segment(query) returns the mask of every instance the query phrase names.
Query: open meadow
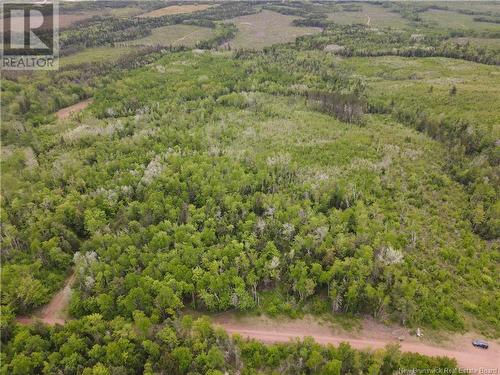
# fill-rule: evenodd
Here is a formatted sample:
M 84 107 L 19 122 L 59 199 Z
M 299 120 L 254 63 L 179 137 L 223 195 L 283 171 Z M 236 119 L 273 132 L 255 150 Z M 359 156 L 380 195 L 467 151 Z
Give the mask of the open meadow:
M 113 61 L 125 55 L 133 50 L 133 47 L 96 47 L 94 48 L 88 48 L 68 56 L 64 56 L 59 59 L 59 63 L 61 67 L 68 65 L 72 65 L 86 63 L 103 63 Z
M 360 5 L 360 9 L 356 11 L 346 11 L 341 7 L 337 7 L 337 10 L 328 14 L 328 19 L 336 23 L 347 25 L 357 23 L 362 24 L 376 28 L 377 27 L 382 27 L 403 28 L 408 26 L 408 21 L 403 18 L 398 14 L 378 5 L 374 5 L 364 3 Z
M 498 24 L 486 22 L 476 22 L 473 15 L 463 14 L 452 11 L 436 9 L 431 9 L 422 13 L 421 17 L 424 22 L 428 23 L 432 26 L 437 28 L 460 29 L 471 29 L 479 31 L 498 31 L 500 27 Z
M 264 10 L 255 14 L 234 18 L 227 21 L 229 23 L 233 23 L 237 26 L 238 31 L 234 39 L 228 42 L 232 48 L 243 48 L 258 49 L 278 43 L 283 43 L 293 41 L 300 36 L 321 32 L 319 28 L 311 27 L 296 27 L 291 23 L 296 17 L 285 15 L 270 11 Z
M 173 46 L 187 46 L 191 47 L 195 46 L 197 42 L 204 40 L 209 39 L 215 35 L 214 30 L 209 28 L 189 25 L 179 25 L 166 26 L 153 29 L 151 35 L 129 42 L 130 45 L 150 45 Z

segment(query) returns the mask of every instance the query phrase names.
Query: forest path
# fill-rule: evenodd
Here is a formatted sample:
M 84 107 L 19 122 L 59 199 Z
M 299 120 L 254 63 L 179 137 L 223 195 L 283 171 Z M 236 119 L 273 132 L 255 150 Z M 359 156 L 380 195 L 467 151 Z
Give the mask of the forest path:
M 194 34 L 199 33 L 199 31 L 195 31 L 190 33 L 189 33 L 174 41 L 173 44 L 177 43 L 189 37 Z
M 312 337 L 317 343 L 338 345 L 343 342 L 348 342 L 354 349 L 383 349 L 386 345 L 399 343 L 401 352 L 413 352 L 430 356 L 445 356 L 456 359 L 460 367 L 476 369 L 485 368 L 497 370 L 500 368 L 500 344 L 488 339 L 490 346 L 488 350 L 474 348 L 471 343 L 472 339 L 476 337 L 471 334 L 461 335 L 455 335 L 444 343 L 437 344 L 425 339 L 420 339 L 409 335 L 407 330 L 388 327 L 369 319 L 364 319 L 361 330 L 354 332 L 349 332 L 344 330 L 332 328 L 329 323 L 323 323 L 311 317 L 292 320 L 279 320 L 262 317 L 237 317 L 232 314 L 219 314 L 212 318 L 213 322 L 226 330 L 229 334 L 238 334 L 245 338 L 250 338 L 266 343 L 287 342 L 297 338 Z M 400 342 L 397 336 L 403 336 L 404 340 Z
M 24 316 L 19 317 L 15 320 L 22 324 L 30 324 L 37 320 L 49 325 L 64 324 L 66 320 L 66 313 L 69 303 L 71 295 L 71 288 L 76 278 L 76 274 L 72 273 L 65 282 L 64 286 L 58 293 L 54 295 L 50 302 L 38 311 L 34 313 L 32 317 Z
M 88 107 L 92 102 L 94 100 L 91 98 L 84 100 L 73 105 L 63 108 L 56 112 L 56 115 L 58 119 L 66 119 L 70 117 L 73 114 L 81 111 Z

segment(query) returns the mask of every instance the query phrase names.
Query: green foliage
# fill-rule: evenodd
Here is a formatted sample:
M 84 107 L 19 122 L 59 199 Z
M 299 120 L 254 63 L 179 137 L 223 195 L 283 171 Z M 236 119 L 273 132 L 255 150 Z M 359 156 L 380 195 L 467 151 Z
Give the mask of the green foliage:
M 201 26 L 215 27 L 214 21 L 226 19 L 237 16 L 255 13 L 255 9 L 251 3 L 239 2 L 223 3 L 198 12 L 190 13 L 166 15 L 158 17 L 132 17 L 128 18 L 120 17 L 94 17 L 73 28 L 64 31 L 60 37 L 61 48 L 64 53 L 69 53 L 76 49 L 107 45 L 112 45 L 116 43 L 147 37 L 156 28 L 182 23 L 193 24 Z M 223 42 L 228 37 L 234 36 L 234 26 L 228 25 L 217 25 L 217 36 L 209 42 L 211 43 Z M 165 6 L 160 4 L 155 5 L 160 8 Z
M 463 44 L 454 42 L 452 38 L 458 36 L 456 32 L 430 29 L 423 33 L 415 33 L 415 29 L 403 30 L 395 30 L 391 28 L 374 29 L 362 24 L 342 25 L 334 23 L 328 23 L 321 34 L 298 37 L 294 47 L 303 50 L 319 49 L 328 51 L 328 46 L 338 46 L 333 52 L 337 55 L 348 57 L 357 56 L 373 57 L 382 56 L 397 56 L 418 58 L 423 57 L 445 57 L 461 59 L 487 64 L 496 65 L 500 64 L 498 49 L 486 48 L 469 43 Z M 464 33 L 459 36 L 476 34 Z M 306 25 L 310 24 L 303 21 Z
M 443 358 L 433 358 L 399 352 L 398 347 L 388 347 L 386 351 L 368 352 L 358 352 L 343 343 L 339 348 L 321 346 L 308 339 L 287 344 L 264 345 L 255 341 L 242 341 L 239 337 L 231 338 L 222 331 L 214 328 L 205 319 L 199 319 L 187 325 L 177 319 L 155 324 L 144 330 L 144 317 L 136 313 L 133 324 L 120 318 L 108 322 L 97 313 L 61 326 L 48 328 L 38 325 L 27 327 L 17 326 L 14 332 L 14 338 L 2 347 L 3 356 L 1 371 L 7 374 L 51 374 L 55 373 L 103 375 L 120 372 L 124 374 L 153 373 L 186 374 L 191 373 L 218 374 L 253 373 L 258 372 L 275 373 L 340 374 L 362 372 L 373 369 L 374 363 L 382 363 L 380 374 L 389 374 L 396 366 L 421 369 L 428 368 L 455 368 L 456 362 Z M 153 333 L 159 332 L 168 332 L 168 342 Z
M 9 264 L 23 257 L 36 260 L 37 248 L 52 248 L 49 271 L 62 275 L 68 255 L 79 250 L 77 291 L 70 310 L 76 317 L 98 312 L 109 319 L 121 315 L 131 319 L 137 310 L 157 320 L 174 316 L 183 305 L 214 311 L 231 309 L 248 310 L 260 307 L 263 290 L 278 288 L 278 299 L 266 301 L 264 310 L 272 314 L 297 314 L 315 296 L 323 296 L 314 309 L 353 314 L 368 313 L 376 317 L 389 316 L 409 326 L 420 324 L 459 330 L 464 326 L 463 309 L 446 279 L 467 289 L 467 282 L 479 268 L 491 287 L 496 289 L 494 253 L 481 251 L 485 245 L 473 233 L 460 213 L 466 210 L 464 191 L 441 170 L 441 147 L 382 117 L 367 117 L 365 127 L 353 127 L 307 108 L 301 95 L 306 92 L 301 86 L 333 92 L 358 91 L 363 86 L 343 73 L 327 69 L 331 57 L 316 53 L 297 53 L 281 47 L 261 53 L 239 53 L 235 59 L 209 54 L 182 53 L 165 56 L 154 64 L 134 71 L 98 90 L 90 110 L 101 119 L 86 117 L 87 129 L 76 123 L 62 135 L 51 127 L 36 130 L 42 139 L 38 171 L 58 167 L 50 174 L 11 176 L 18 184 L 33 181 L 46 189 L 44 195 L 21 196 L 14 190 L 7 190 L 6 213 L 18 231 L 35 234 L 32 241 L 33 255 L 19 251 L 26 246 L 14 230 Z M 23 312 L 44 302 L 39 276 L 30 272 L 27 277 L 37 286 L 21 301 L 17 283 L 6 284 L 11 306 Z M 487 313 L 468 308 L 478 319 L 486 318 L 496 327 L 494 295 L 471 295 L 470 301 Z M 58 230 L 62 239 L 53 240 L 42 230 L 44 223 Z M 477 199 L 493 199 L 495 193 L 486 188 L 477 190 Z M 330 178 L 329 164 L 342 168 L 338 178 Z M 55 202 L 48 208 L 41 197 L 53 193 Z M 104 136 L 95 137 L 90 129 L 108 129 Z M 401 227 L 399 212 L 406 212 L 403 218 L 410 230 Z M 450 264 L 461 272 L 450 273 L 442 266 Z M 348 166 L 353 162 L 366 166 L 357 171 Z M 28 211 L 23 209 L 38 199 L 41 203 Z M 319 148 L 314 140 L 319 137 L 327 142 Z M 176 75 L 165 74 L 166 69 L 176 68 Z M 442 259 L 427 254 L 445 253 Z M 50 150 L 51 158 L 43 157 Z

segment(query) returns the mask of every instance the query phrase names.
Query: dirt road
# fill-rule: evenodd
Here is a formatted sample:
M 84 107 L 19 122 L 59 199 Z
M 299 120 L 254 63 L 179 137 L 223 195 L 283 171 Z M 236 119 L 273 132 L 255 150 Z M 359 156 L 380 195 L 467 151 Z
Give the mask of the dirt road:
M 74 113 L 80 112 L 91 104 L 93 99 L 90 98 L 82 101 L 70 106 L 63 108 L 56 112 L 56 115 L 58 119 L 64 119 L 68 118 Z
M 30 324 L 37 320 L 49 325 L 64 324 L 66 320 L 66 312 L 69 302 L 71 294 L 71 287 L 74 282 L 76 275 L 73 273 L 66 281 L 64 287 L 53 297 L 51 301 L 40 310 L 34 313 L 32 317 L 24 316 L 18 317 L 17 321 L 22 324 Z
M 342 342 L 347 342 L 356 349 L 380 349 L 391 343 L 399 343 L 403 352 L 414 352 L 430 356 L 445 356 L 456 359 L 459 365 L 464 368 L 487 368 L 496 370 L 500 368 L 500 344 L 489 340 L 490 346 L 489 350 L 476 349 L 471 345 L 471 341 L 474 336 L 468 335 L 457 335 L 450 338 L 446 343 L 437 345 L 408 335 L 407 331 L 384 326 L 371 320 L 364 321 L 362 329 L 357 333 L 346 332 L 339 329 L 334 329 L 312 318 L 293 320 L 278 321 L 263 317 L 255 317 L 237 318 L 233 315 L 227 314 L 221 314 L 212 319 L 215 323 L 222 327 L 229 333 L 237 333 L 243 337 L 255 339 L 265 343 L 286 342 L 297 338 L 312 337 L 317 343 L 338 345 Z M 404 336 L 404 340 L 399 342 L 398 336 Z
M 237 317 L 233 314 L 227 313 L 212 316 L 212 321 L 226 330 L 229 334 L 239 334 L 243 337 L 259 340 L 265 343 L 286 342 L 297 338 L 312 337 L 317 343 L 338 345 L 342 342 L 347 342 L 356 349 L 380 349 L 391 343 L 399 343 L 403 352 L 414 352 L 430 356 L 444 356 L 455 358 L 461 367 L 471 369 L 477 369 L 476 373 L 480 373 L 480 369 L 491 369 L 496 374 L 500 373 L 500 346 L 497 342 L 489 340 L 490 348 L 486 350 L 474 348 L 471 344 L 472 339 L 477 337 L 472 334 L 452 336 L 444 343 L 438 345 L 428 340 L 410 336 L 407 330 L 397 327 L 388 327 L 369 319 L 363 320 L 361 329 L 353 333 L 338 328 L 334 328 L 329 324 L 310 317 L 293 320 L 282 319 L 278 320 L 262 317 Z M 71 287 L 75 279 L 75 273 L 66 280 L 64 288 L 59 291 L 45 307 L 31 317 L 20 317 L 16 320 L 22 324 L 29 324 L 37 320 L 50 325 L 64 324 L 66 320 L 66 313 L 71 293 Z M 403 341 L 399 342 L 398 337 L 404 337 Z

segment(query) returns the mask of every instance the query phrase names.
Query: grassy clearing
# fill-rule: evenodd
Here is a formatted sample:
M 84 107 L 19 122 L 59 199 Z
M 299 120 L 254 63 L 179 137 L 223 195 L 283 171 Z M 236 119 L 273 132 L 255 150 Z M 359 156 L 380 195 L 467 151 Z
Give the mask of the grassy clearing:
M 130 44 L 135 45 L 156 45 L 169 46 L 171 45 L 176 46 L 180 45 L 189 46 L 194 46 L 199 41 L 207 39 L 214 35 L 214 30 L 207 28 L 188 25 L 182 25 L 173 25 L 157 28 L 152 30 L 152 34 L 146 37 L 132 41 Z
M 457 120 L 461 119 L 475 123 L 493 133 L 493 137 L 500 137 L 500 113 L 491 109 L 497 107 L 500 94 L 500 71 L 499 67 L 480 64 L 460 60 L 441 58 L 428 58 L 414 59 L 398 57 L 354 58 L 342 61 L 341 65 L 357 74 L 363 76 L 369 83 L 371 93 L 374 97 L 393 98 L 398 103 L 405 103 L 419 106 L 428 113 L 442 114 L 443 117 Z M 450 90 L 454 85 L 457 89 L 456 95 L 450 96 Z
M 176 5 L 170 6 L 163 8 L 157 9 L 143 14 L 138 17 L 159 17 L 167 15 L 190 13 L 207 9 L 213 5 L 203 4 L 190 4 L 188 5 Z
M 75 64 L 90 63 L 95 62 L 107 62 L 115 60 L 132 51 L 134 47 L 96 47 L 94 48 L 88 48 L 74 54 L 67 56 L 61 57 L 59 61 L 60 66 L 70 65 Z
M 124 18 L 138 15 L 142 13 L 143 11 L 142 9 L 135 7 L 125 7 L 121 8 L 109 8 L 109 14 L 115 17 Z
M 438 10 L 432 9 L 420 14 L 423 21 L 440 28 L 459 29 L 470 29 L 478 31 L 498 31 L 499 26 L 493 23 L 475 22 L 472 15 L 468 15 L 450 11 Z
M 315 189 L 330 181 L 346 181 L 362 190 L 369 190 L 383 161 L 397 159 L 408 167 L 412 158 L 418 157 L 424 164 L 430 162 L 432 157 L 439 161 L 442 156 L 438 146 L 429 144 L 425 137 L 397 124 L 383 120 L 377 117 L 367 117 L 367 126 L 363 127 L 354 126 L 338 121 L 330 116 L 309 110 L 300 100 L 285 98 L 272 98 L 266 95 L 259 95 L 253 98 L 263 113 L 274 113 L 283 112 L 285 108 L 290 108 L 290 115 L 275 119 L 259 121 L 252 112 L 244 110 L 230 115 L 212 129 L 208 129 L 210 144 L 237 159 L 244 159 L 249 155 L 260 155 L 263 159 L 281 156 L 294 164 L 301 165 L 298 169 L 297 178 L 304 183 L 310 184 Z M 222 128 L 235 135 L 229 144 L 214 143 Z M 242 128 L 238 123 L 252 124 Z
M 292 22 L 296 17 L 285 15 L 270 11 L 265 10 L 259 13 L 235 18 L 228 21 L 234 23 L 238 28 L 238 32 L 236 36 L 230 43 L 231 47 L 236 48 L 243 48 L 258 49 L 278 43 L 283 43 L 293 41 L 300 36 L 320 32 L 322 29 L 311 27 L 297 27 L 292 25 Z
M 356 24 L 354 23 L 368 24 L 373 27 L 386 27 L 403 28 L 408 26 L 408 22 L 399 15 L 399 14 L 391 12 L 381 6 L 370 4 L 362 4 L 362 12 L 354 12 L 338 11 L 328 15 L 328 19 L 340 24 Z
M 445 3 L 442 1 L 437 1 L 436 4 L 440 6 L 446 6 L 448 9 L 453 10 L 459 9 L 464 10 L 484 11 L 483 12 L 489 11 L 498 12 L 498 3 L 494 1 L 450 1 Z

